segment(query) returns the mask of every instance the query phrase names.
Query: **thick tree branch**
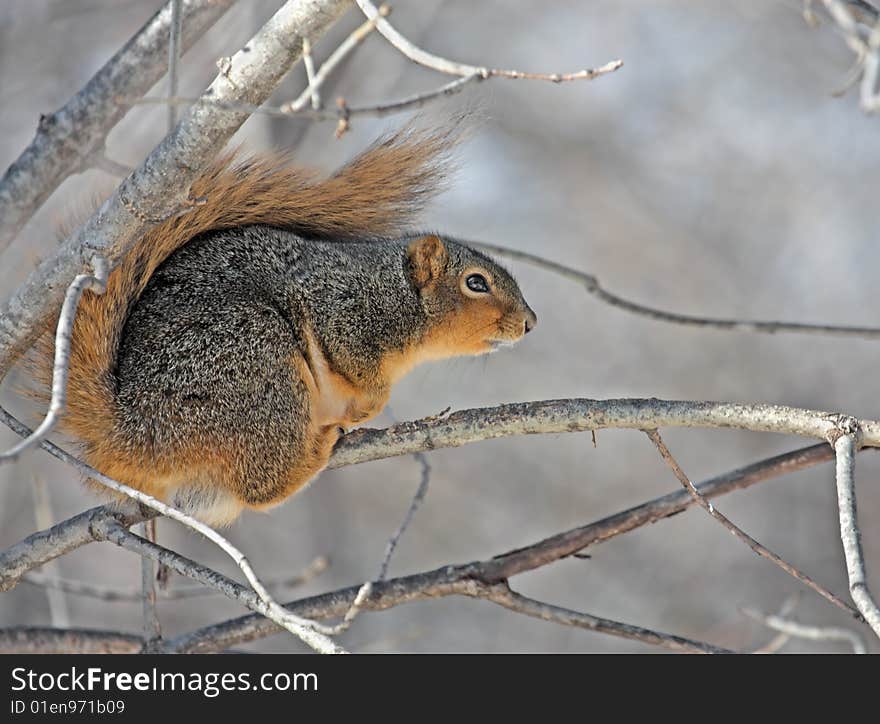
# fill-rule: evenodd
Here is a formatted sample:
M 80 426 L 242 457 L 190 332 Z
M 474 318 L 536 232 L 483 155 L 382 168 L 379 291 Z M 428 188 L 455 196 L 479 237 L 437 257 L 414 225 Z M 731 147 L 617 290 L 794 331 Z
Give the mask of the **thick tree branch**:
M 516 435 L 579 432 L 609 428 L 642 430 L 666 427 L 732 428 L 763 432 L 773 432 L 827 440 L 837 436 L 840 420 L 852 420 L 847 415 L 775 405 L 716 402 L 670 401 L 655 399 L 621 399 L 597 400 L 575 398 L 534 402 L 511 403 L 489 408 L 476 408 L 394 425 L 382 430 L 363 428 L 344 436 L 337 445 L 328 467 L 333 468 L 428 450 L 455 447 L 479 441 Z M 880 445 L 880 422 L 869 420 L 853 421 L 861 430 L 861 445 L 872 447 Z
M 513 434 L 548 432 L 573 432 L 605 426 L 650 427 L 652 422 L 666 426 L 684 423 L 687 408 L 699 410 L 707 406 L 712 415 L 703 414 L 702 421 L 742 421 L 748 416 L 741 406 L 718 403 L 672 403 L 655 400 L 631 400 L 598 402 L 585 399 L 542 403 L 526 403 L 458 412 L 451 415 L 397 424 L 384 430 L 360 429 L 345 436 L 331 459 L 330 467 L 335 468 L 357 463 Z M 107 508 L 95 508 L 60 524 L 50 531 L 36 533 L 0 555 L 0 591 L 13 587 L 25 572 L 75 548 L 93 541 L 90 516 L 97 516 L 102 520 L 114 515 Z M 765 461 L 731 474 L 733 483 L 761 476 L 766 468 L 776 475 L 831 459 L 830 447 L 819 445 Z M 657 506 L 635 511 L 638 525 L 683 509 L 692 503 L 685 490 L 656 501 Z M 545 562 L 559 557 L 557 545 L 568 555 L 595 541 L 581 537 L 577 530 L 574 535 L 565 534 L 549 539 L 545 548 L 535 554 L 549 556 Z M 824 422 L 815 429 L 806 425 L 819 437 L 827 430 L 834 429 L 830 421 L 838 418 L 834 415 L 794 410 L 798 426 L 805 427 L 804 418 Z M 42 445 L 59 459 L 74 465 L 88 475 L 90 468 L 49 443 Z M 506 565 L 499 577 L 513 575 L 522 561 L 515 557 L 507 561 L 502 557 L 495 565 Z M 22 434 L 28 432 L 0 407 L 0 420 Z M 773 419 L 791 409 L 772 406 L 756 406 Z M 616 409 L 619 402 L 629 414 L 629 419 L 604 414 Z M 624 525 L 624 520 L 614 520 L 612 528 Z M 653 407 L 662 420 L 648 414 Z M 729 420 L 724 413 L 728 407 L 732 408 Z
M 144 645 L 140 636 L 118 632 L 93 629 L 66 629 L 62 630 L 45 627 L 16 627 L 7 629 L 0 629 L 0 652 L 7 654 L 25 653 L 38 654 L 65 653 L 90 654 L 139 653 Z
M 105 137 L 129 109 L 130 104 L 119 102 L 119 97 L 137 97 L 148 91 L 166 73 L 173 2 L 169 1 L 93 76 L 91 80 L 57 112 L 41 117 L 35 138 L 0 179 L 0 252 L 4 249 L 50 195 L 67 177 L 80 171 L 84 162 L 103 151 Z M 220 18 L 235 0 L 184 0 L 182 11 L 184 26 L 182 45 L 185 51 Z
M 98 540 L 96 532 L 101 524 L 109 520 L 117 520 L 121 525 L 129 526 L 144 519 L 144 515 L 132 515 L 124 516 L 103 505 L 85 511 L 46 530 L 35 532 L 14 545 L 0 552 L 0 592 L 8 590 L 15 586 L 25 573 L 73 550 Z
M 106 256 L 112 269 L 124 255 L 131 243 L 155 223 L 186 208 L 188 190 L 214 156 L 248 117 L 249 113 L 221 111 L 209 103 L 195 105 L 177 126 L 84 225 L 63 243 L 58 251 L 41 263 L 0 311 L 0 375 L 5 375 L 11 365 L 43 331 L 54 310 L 58 309 L 66 285 L 95 253 Z M 346 9 L 348 0 L 289 0 L 244 47 L 228 61 L 205 93 L 206 99 L 259 104 L 265 100 L 300 56 L 303 37 L 318 38 Z

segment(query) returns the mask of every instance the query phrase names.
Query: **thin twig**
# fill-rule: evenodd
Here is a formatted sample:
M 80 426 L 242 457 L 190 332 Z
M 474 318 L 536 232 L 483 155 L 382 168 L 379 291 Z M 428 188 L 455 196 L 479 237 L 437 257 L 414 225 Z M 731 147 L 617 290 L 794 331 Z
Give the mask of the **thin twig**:
M 493 603 L 523 614 L 564 625 L 573 626 L 680 651 L 721 653 L 727 650 L 706 643 L 565 609 L 529 599 L 511 591 L 505 579 L 486 581 L 480 575 L 481 566 L 489 561 L 459 566 L 448 566 L 428 572 L 374 583 L 369 596 L 363 597 L 363 587 L 353 587 L 289 603 L 287 607 L 311 618 L 333 618 L 351 610 L 353 601 L 362 596 L 361 608 L 373 611 L 386 610 L 403 603 L 449 596 L 464 596 Z M 277 628 L 267 619 L 250 615 L 194 631 L 166 642 L 164 651 L 182 653 L 203 653 L 227 650 L 236 644 L 254 640 L 277 632 Z
M 338 50 L 339 56 L 328 58 L 326 74 L 323 67 L 316 73 L 310 72 L 306 63 L 309 85 L 297 99 L 277 107 L 177 96 L 165 98 L 159 97 L 129 98 L 123 100 L 131 104 L 154 104 L 189 105 L 197 102 L 223 111 L 262 114 L 277 117 L 301 116 L 317 121 L 334 121 L 347 124 L 349 118 L 360 115 L 381 116 L 419 107 L 429 101 L 456 93 L 472 82 L 497 77 L 545 81 L 557 83 L 592 79 L 618 70 L 624 63 L 619 59 L 597 68 L 570 73 L 534 73 L 475 66 L 454 62 L 426 52 L 415 46 L 395 30 L 385 18 L 387 12 L 364 0 L 356 0 L 368 19 Z M 313 94 L 336 64 L 361 41 L 374 27 L 397 48 L 413 61 L 447 74 L 458 76 L 457 80 L 433 89 L 388 102 L 361 106 L 350 106 L 342 101 L 335 111 L 321 110 L 314 100 Z M 311 108 L 306 108 L 308 99 L 312 100 Z
M 152 560 L 145 556 L 141 556 L 141 563 L 143 622 L 143 630 L 145 650 L 150 651 L 155 650 L 162 638 L 162 631 L 157 608 L 156 575 L 155 567 Z M 157 541 L 156 522 L 155 518 L 139 524 L 144 538 L 154 543 Z
M 774 654 L 781 650 L 790 640 L 791 636 L 783 632 L 779 632 L 773 639 L 762 646 L 752 651 L 753 654 Z M 793 595 L 787 598 L 780 607 L 776 615 L 785 618 L 790 617 L 794 612 L 800 602 L 802 590 L 799 590 Z
M 369 105 L 351 106 L 344 102 L 339 103 L 336 110 L 323 109 L 317 111 L 304 105 L 294 107 L 289 104 L 279 106 L 257 105 L 240 102 L 218 101 L 195 97 L 170 97 L 148 96 L 130 100 L 131 105 L 175 105 L 180 106 L 198 104 L 212 107 L 220 111 L 235 113 L 243 112 L 278 118 L 302 117 L 314 121 L 332 121 L 337 122 L 357 116 L 369 116 L 380 117 L 421 107 L 429 101 L 457 93 L 470 83 L 482 79 L 478 74 L 457 79 L 436 88 L 389 101 Z
M 309 95 L 312 109 L 317 111 L 321 109 L 322 105 L 318 87 L 315 82 L 316 75 L 313 57 L 311 51 L 311 44 L 307 38 L 303 38 L 302 53 L 304 66 L 306 71 Z
M 310 81 L 308 87 L 294 100 L 281 105 L 279 109 L 282 113 L 296 113 L 307 105 L 310 99 L 312 89 L 318 90 L 322 85 L 339 63 L 358 47 L 376 27 L 375 21 L 367 20 L 348 36 L 324 62 Z M 386 17 L 390 12 L 390 7 L 386 4 L 382 4 L 378 9 L 381 16 Z
M 536 255 L 488 243 L 467 241 L 469 245 L 541 268 L 580 284 L 587 292 L 606 304 L 652 320 L 688 326 L 730 331 L 774 334 L 783 332 L 874 339 L 880 339 L 880 327 L 866 327 L 739 319 L 714 318 L 674 313 L 648 306 L 624 298 L 605 290 L 595 276 Z
M 421 468 L 420 482 L 415 494 L 412 499 L 403 520 L 395 533 L 388 541 L 383 559 L 381 563 L 378 578 L 379 582 L 385 580 L 391 559 L 402 536 L 409 526 L 416 512 L 424 500 L 430 481 L 431 467 L 424 453 L 419 452 L 413 455 L 414 459 L 418 462 Z
M 644 430 L 645 433 L 657 448 L 661 456 L 673 472 L 679 481 L 690 493 L 701 507 L 737 538 L 744 543 L 756 554 L 768 560 L 836 606 L 858 618 L 858 612 L 854 608 L 774 553 L 746 533 L 715 508 L 700 492 L 687 476 L 666 446 L 657 430 Z
M 31 585 L 49 589 L 56 589 L 69 594 L 92 598 L 107 602 L 141 603 L 143 597 L 142 590 L 95 583 L 87 583 L 80 580 L 51 577 L 38 573 L 29 573 L 22 576 L 22 581 Z M 319 556 L 306 566 L 301 573 L 295 576 L 265 581 L 267 588 L 277 590 L 297 587 L 310 581 L 328 569 L 329 563 L 325 556 Z M 171 588 L 161 589 L 157 593 L 160 600 L 179 600 L 218 595 L 221 591 L 201 585 L 176 585 Z
M 92 167 L 103 171 L 108 174 L 119 178 L 123 178 L 129 175 L 133 170 L 133 168 L 109 158 L 106 154 L 106 149 L 101 148 L 97 151 L 87 158 L 84 163 L 85 166 Z
M 35 475 L 32 479 L 32 492 L 34 503 L 35 521 L 38 529 L 49 528 L 53 523 L 53 517 L 50 497 L 44 478 Z M 47 588 L 46 592 L 50 613 L 50 619 L 53 626 L 59 628 L 68 628 L 72 625 L 65 592 L 56 588 Z M 44 575 L 46 579 L 54 582 L 59 579 L 59 569 L 57 561 L 51 561 L 44 566 Z
M 168 95 L 172 97 L 178 95 L 179 75 L 179 64 L 181 49 L 182 21 L 182 0 L 172 0 L 171 10 L 172 14 L 169 32 L 168 67 Z M 168 129 L 170 133 L 177 123 L 177 106 L 169 105 L 167 110 L 168 114 Z
M 617 70 L 624 64 L 622 60 L 614 60 L 596 69 L 584 70 L 572 73 L 531 73 L 514 70 L 493 69 L 481 66 L 474 66 L 446 59 L 428 52 L 415 45 L 396 30 L 380 13 L 378 8 L 369 0 L 355 0 L 361 10 L 368 19 L 375 22 L 377 30 L 393 46 L 409 59 L 416 63 L 446 74 L 461 76 L 479 75 L 485 79 L 499 77 L 548 81 L 556 83 L 579 80 L 589 80 Z
M 380 567 L 377 581 L 381 582 L 385 580 L 390 562 L 401 538 L 409 526 L 416 512 L 423 501 L 429 485 L 431 472 L 431 467 L 424 453 L 419 452 L 413 455 L 414 459 L 420 464 L 421 470 L 420 482 L 407 510 L 403 520 L 398 528 L 388 541 Z M 335 635 L 348 629 L 361 610 L 362 605 L 372 592 L 372 581 L 367 581 L 361 587 L 350 608 L 334 631 Z
M 734 653 L 729 650 L 709 644 L 688 639 L 602 618 L 528 598 L 512 590 L 505 584 L 496 584 L 486 588 L 481 597 L 510 610 L 543 620 L 630 639 L 676 651 L 694 653 Z
M 854 475 L 854 455 L 856 447 L 856 434 L 853 432 L 840 435 L 834 443 L 836 458 L 836 482 L 839 511 L 840 532 L 845 556 L 851 597 L 862 614 L 876 635 L 880 638 L 880 609 L 869 590 L 857 519 L 857 512 Z
M 839 641 L 848 643 L 856 654 L 863 654 L 867 652 L 866 646 L 860 636 L 854 631 L 839 627 L 825 627 L 806 625 L 780 615 L 766 614 L 751 608 L 740 609 L 744 615 L 775 631 L 779 632 L 788 638 L 793 637 L 816 641 Z
M 838 0 L 822 0 L 823 5 L 842 35 L 847 45 L 856 57 L 854 68 L 848 75 L 847 87 L 861 79 L 859 98 L 862 111 L 871 114 L 880 110 L 880 94 L 877 89 L 878 77 L 880 73 L 880 22 L 876 8 L 864 2 L 842 2 Z M 860 24 L 867 24 L 870 28 L 866 37 Z
M 47 414 L 42 422 L 33 433 L 4 453 L 0 453 L 0 462 L 14 462 L 25 451 L 45 439 L 54 427 L 64 410 L 66 404 L 69 369 L 70 344 L 75 317 L 82 294 L 88 290 L 100 295 L 105 291 L 108 273 L 107 260 L 100 256 L 95 256 L 92 263 L 93 274 L 84 273 L 77 275 L 67 290 L 56 328 L 51 398 Z

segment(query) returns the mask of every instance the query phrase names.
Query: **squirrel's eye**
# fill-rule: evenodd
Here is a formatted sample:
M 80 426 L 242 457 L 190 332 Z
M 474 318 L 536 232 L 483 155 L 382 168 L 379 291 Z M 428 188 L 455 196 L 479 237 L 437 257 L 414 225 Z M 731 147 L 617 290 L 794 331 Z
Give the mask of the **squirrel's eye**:
M 467 288 L 472 291 L 478 293 L 489 293 L 489 288 L 488 283 L 485 277 L 479 274 L 470 274 L 465 281 Z

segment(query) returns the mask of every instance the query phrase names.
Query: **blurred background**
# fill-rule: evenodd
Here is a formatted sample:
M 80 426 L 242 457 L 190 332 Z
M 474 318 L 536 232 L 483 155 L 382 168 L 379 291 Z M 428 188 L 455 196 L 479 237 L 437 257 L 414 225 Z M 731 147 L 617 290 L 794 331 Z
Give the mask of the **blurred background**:
M 835 99 L 853 56 L 828 20 L 815 29 L 805 22 L 799 0 L 659 0 L 539 2 L 523 0 L 397 0 L 390 19 L 401 32 L 426 49 L 471 64 L 560 73 L 624 59 L 622 70 L 596 80 L 561 84 L 494 79 L 426 110 L 426 123 L 438 123 L 461 107 L 478 107 L 479 123 L 460 155 L 456 180 L 426 216 L 426 227 L 526 250 L 594 273 L 608 289 L 642 303 L 690 314 L 877 326 L 877 163 L 880 150 L 880 120 L 862 115 L 854 93 Z M 456 360 L 419 368 L 396 387 L 389 407 L 396 420 L 420 418 L 444 409 L 563 397 L 650 397 L 780 403 L 880 418 L 877 342 L 695 330 L 647 320 L 598 303 L 576 285 L 524 265 L 510 264 L 541 323 L 520 345 L 488 358 Z M 636 431 L 599 431 L 595 450 L 588 433 L 511 438 L 430 453 L 431 488 L 391 564 L 392 576 L 488 557 L 613 513 L 680 487 L 647 439 Z M 512 579 L 514 589 L 548 602 L 737 649 L 758 647 L 774 636 L 739 613 L 742 606 L 773 612 L 801 586 L 740 543 L 698 508 L 604 543 L 586 560 L 571 559 Z M 266 578 L 295 575 L 319 555 L 329 558 L 329 569 L 300 588 L 277 592 L 285 601 L 375 578 L 388 538 L 399 525 L 418 483 L 421 468 L 411 457 L 324 472 L 308 489 L 269 514 L 246 513 L 227 533 Z M 160 0 L 6 0 L 0 7 L 0 167 L 6 168 L 31 140 L 40 114 L 59 108 L 162 4 Z M 534 620 L 480 601 L 450 597 L 362 615 L 341 643 L 360 652 L 622 652 L 655 650 L 641 644 Z M 716 500 L 720 509 L 760 541 L 845 598 L 847 593 L 831 463 Z M 336 141 L 333 124 L 254 116 L 233 140 L 250 150 L 291 147 L 303 162 L 330 171 L 407 117 L 354 118 L 351 131 Z M 33 479 L 44 480 L 57 521 L 97 504 L 70 469 L 36 451 L 14 466 L 0 467 L 0 546 L 7 547 L 35 530 Z M 391 100 L 450 80 L 410 63 L 374 33 L 321 91 L 328 105 L 341 95 L 352 105 Z M 0 259 L 0 292 L 6 297 L 53 246 L 58 225 L 113 188 L 114 179 L 99 170 L 68 178 Z M 735 431 L 667 430 L 664 439 L 694 481 L 809 443 L 799 438 Z M 196 96 L 214 76 L 216 58 L 233 54 L 280 5 L 280 0 L 240 0 L 182 59 L 181 95 Z M 59 559 L 63 578 L 137 589 L 140 561 L 108 544 L 96 544 Z M 108 138 L 108 155 L 135 167 L 166 132 L 164 107 L 136 106 Z M 880 587 L 880 458 L 870 453 L 858 457 L 859 513 L 870 578 Z M 162 626 L 169 636 L 244 613 L 221 595 L 185 601 L 159 601 Z M 67 595 L 71 625 L 141 632 L 141 606 Z M 46 591 L 25 583 L 0 596 L 0 626 L 50 624 Z M 218 549 L 172 523 L 159 521 L 160 542 L 234 576 L 233 566 Z M 795 617 L 809 624 L 859 626 L 814 594 L 804 595 Z M 364 19 L 352 9 L 314 49 L 318 63 Z M 2 402 L 32 421 L 34 412 L 13 393 L 24 374 L 16 373 L 3 385 Z M 301 651 L 292 636 L 278 635 L 241 648 L 259 651 Z M 300 65 L 274 97 L 277 104 L 297 96 L 306 82 Z M 843 645 L 792 641 L 783 651 L 843 651 Z M 12 444 L 12 434 L 0 429 L 0 446 Z M 163 79 L 150 94 L 166 93 Z

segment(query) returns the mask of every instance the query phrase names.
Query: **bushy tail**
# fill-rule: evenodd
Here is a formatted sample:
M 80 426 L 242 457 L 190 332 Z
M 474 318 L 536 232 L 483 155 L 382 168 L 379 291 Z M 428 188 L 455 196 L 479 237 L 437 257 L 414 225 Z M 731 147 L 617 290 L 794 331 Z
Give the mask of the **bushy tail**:
M 68 402 L 62 428 L 83 442 L 87 450 L 99 448 L 114 426 L 117 352 L 126 318 L 158 266 L 188 241 L 205 232 L 246 225 L 265 224 L 288 229 L 310 238 L 349 239 L 392 235 L 406 231 L 427 200 L 441 189 L 448 166 L 448 152 L 456 141 L 456 131 L 429 133 L 406 128 L 381 140 L 328 178 L 292 166 L 284 155 L 266 155 L 238 160 L 234 153 L 218 159 L 204 175 L 192 185 L 191 196 L 205 200 L 203 204 L 158 225 L 145 234 L 110 275 L 105 294 L 84 293 L 74 325 L 69 369 Z M 47 334 L 35 352 L 35 372 L 43 390 L 49 390 L 53 353 L 51 335 Z

